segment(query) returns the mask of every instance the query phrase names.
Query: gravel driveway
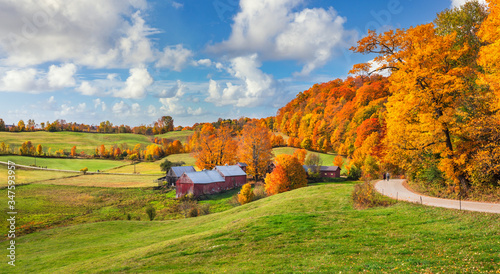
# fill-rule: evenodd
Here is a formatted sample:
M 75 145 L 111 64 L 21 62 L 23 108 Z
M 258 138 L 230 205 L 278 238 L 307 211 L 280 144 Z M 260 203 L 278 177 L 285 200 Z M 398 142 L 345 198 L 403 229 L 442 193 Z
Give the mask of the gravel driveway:
M 495 213 L 500 213 L 500 204 L 494 203 L 473 202 L 469 201 L 462 201 L 446 199 L 431 197 L 415 193 L 404 187 L 403 182 L 406 180 L 400 179 L 392 179 L 389 181 L 380 181 L 375 184 L 375 189 L 382 194 L 391 198 L 401 200 L 417 203 L 430 206 L 457 209 L 482 212 Z

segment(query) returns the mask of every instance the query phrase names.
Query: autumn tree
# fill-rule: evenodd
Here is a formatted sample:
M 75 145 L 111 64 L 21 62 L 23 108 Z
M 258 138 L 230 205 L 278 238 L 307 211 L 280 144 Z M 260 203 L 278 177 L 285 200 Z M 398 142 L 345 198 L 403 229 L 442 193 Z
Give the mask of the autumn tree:
M 43 153 L 42 145 L 40 144 L 38 144 L 36 148 L 36 151 L 37 155 L 41 156 Z
M 272 149 L 270 137 L 270 133 L 267 127 L 264 127 L 254 122 L 252 123 L 247 123 L 242 130 L 238 148 L 239 152 L 239 160 L 247 164 L 246 172 L 257 180 L 262 180 L 272 160 Z
M 248 203 L 252 201 L 254 197 L 254 192 L 253 194 L 252 188 L 250 183 L 248 183 L 243 185 L 241 190 L 239 194 L 238 195 L 238 200 L 241 205 Z
M 6 128 L 4 120 L 0 118 L 0 131 L 6 131 Z
M 500 2 L 497 0 L 487 0 L 489 8 L 489 14 L 480 28 L 478 35 L 481 41 L 485 45 L 480 49 L 478 63 L 485 72 L 480 75 L 481 82 L 490 85 L 491 89 L 496 93 L 496 107 L 500 107 L 500 101 L 497 99 L 500 98 Z
M 382 64 L 377 70 L 390 69 L 391 94 L 387 104 L 387 141 L 389 152 L 387 160 L 408 170 L 412 168 L 422 156 L 436 158 L 437 166 L 449 180 L 467 191 L 470 185 L 470 174 L 467 174 L 467 161 L 470 149 L 478 139 L 469 133 L 482 121 L 492 114 L 484 105 L 488 105 L 488 91 L 482 87 L 473 85 L 477 70 L 474 59 L 474 41 L 475 29 L 481 22 L 481 16 L 475 16 L 482 11 L 466 5 L 462 10 L 454 10 L 455 14 L 449 14 L 438 18 L 438 29 L 432 24 L 422 25 L 405 30 L 390 31 L 380 34 L 370 31 L 368 36 L 360 40 L 357 47 L 353 47 L 354 51 L 362 53 L 377 53 L 375 61 Z M 463 16 L 468 17 L 475 23 L 467 24 L 444 24 L 445 17 L 452 18 L 459 12 L 469 8 L 478 12 L 462 12 Z M 355 66 L 352 72 L 368 71 L 369 64 L 360 64 Z M 464 31 L 459 29 L 465 27 L 471 28 Z M 461 40 L 468 42 L 462 46 Z M 364 152 L 365 156 L 371 154 Z
M 70 155 L 72 156 L 70 157 L 76 157 L 76 146 L 73 146 L 71 149 Z
M 341 169 L 344 163 L 344 159 L 339 155 L 335 156 L 335 157 L 333 161 L 333 165 L 335 166 L 337 166 Z
M 304 165 L 306 156 L 307 154 L 307 150 L 305 149 L 298 149 L 294 151 L 293 156 L 296 157 L 301 165 Z
M 20 120 L 18 123 L 18 130 L 20 131 L 24 131 L 25 129 L 25 124 L 23 120 Z
M 302 165 L 297 158 L 291 155 L 282 154 L 277 156 L 275 160 L 276 162 L 276 167 L 273 172 L 266 175 L 265 182 L 265 186 L 266 192 L 270 195 L 272 195 L 307 186 L 307 178 L 306 173 Z
M 196 159 L 196 164 L 199 169 L 212 169 L 217 165 L 236 164 L 237 160 L 237 142 L 233 137 L 231 128 L 226 125 L 216 129 L 212 124 L 205 124 L 201 130 L 198 139 L 196 139 L 194 150 L 194 156 Z

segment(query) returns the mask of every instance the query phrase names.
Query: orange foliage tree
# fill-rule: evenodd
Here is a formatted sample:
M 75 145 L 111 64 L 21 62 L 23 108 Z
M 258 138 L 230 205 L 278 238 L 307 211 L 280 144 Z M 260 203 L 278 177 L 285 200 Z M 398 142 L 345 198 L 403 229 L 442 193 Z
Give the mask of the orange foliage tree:
M 246 172 L 257 180 L 262 180 L 270 164 L 272 161 L 272 149 L 269 129 L 255 122 L 245 124 L 242 130 L 239 145 L 239 160 L 247 164 L 247 168 Z
M 233 137 L 231 127 L 224 125 L 217 129 L 211 124 L 205 124 L 202 128 L 199 134 L 194 140 L 194 156 L 196 159 L 196 164 L 199 169 L 213 169 L 216 165 L 235 164 L 237 163 L 237 142 Z
M 307 178 L 306 173 L 302 165 L 297 158 L 291 155 L 282 154 L 276 157 L 276 167 L 272 173 L 267 174 L 265 181 L 265 186 L 266 192 L 270 195 L 272 195 L 307 186 Z
M 296 157 L 301 165 L 304 165 L 307 153 L 307 150 L 305 149 L 298 149 L 294 151 L 293 156 Z

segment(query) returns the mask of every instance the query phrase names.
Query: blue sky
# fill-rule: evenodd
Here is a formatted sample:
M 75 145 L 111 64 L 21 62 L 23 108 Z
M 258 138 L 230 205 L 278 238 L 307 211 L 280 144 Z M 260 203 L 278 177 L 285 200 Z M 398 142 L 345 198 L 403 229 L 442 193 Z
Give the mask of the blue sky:
M 151 123 L 163 115 L 173 116 L 176 125 L 191 125 L 197 122 L 210 122 L 222 118 L 238 118 L 242 116 L 257 118 L 271 116 L 298 93 L 317 83 L 345 77 L 353 64 L 370 60 L 372 56 L 355 55 L 348 50 L 368 29 L 387 30 L 393 28 L 404 28 L 433 21 L 439 11 L 462 4 L 466 0 L 379 0 L 375 1 L 273 0 L 148 1 L 144 0 L 58 0 L 48 1 L 26 0 L 22 1 L 1 1 L 0 6 L 0 115 L 8 125 L 21 120 L 34 119 L 37 123 L 62 119 L 67 121 L 94 124 L 107 120 L 115 124 L 127 124 L 133 126 Z

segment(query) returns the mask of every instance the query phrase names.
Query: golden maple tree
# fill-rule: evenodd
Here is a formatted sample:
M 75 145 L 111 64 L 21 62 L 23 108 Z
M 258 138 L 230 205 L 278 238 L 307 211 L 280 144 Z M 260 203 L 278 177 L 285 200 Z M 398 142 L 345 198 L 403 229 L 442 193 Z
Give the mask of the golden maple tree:
M 256 122 L 255 122 L 245 124 L 241 133 L 239 144 L 239 161 L 243 162 L 247 164 L 247 174 L 252 176 L 257 180 L 263 179 L 269 166 L 272 161 L 272 153 L 271 136 L 267 127 L 263 126 Z
M 236 164 L 237 160 L 237 149 L 238 147 L 237 142 L 233 137 L 231 128 L 226 125 L 222 125 L 219 129 L 210 124 L 205 124 L 197 137 L 194 150 L 194 156 L 196 159 L 196 165 L 201 169 L 213 169 L 216 165 Z

